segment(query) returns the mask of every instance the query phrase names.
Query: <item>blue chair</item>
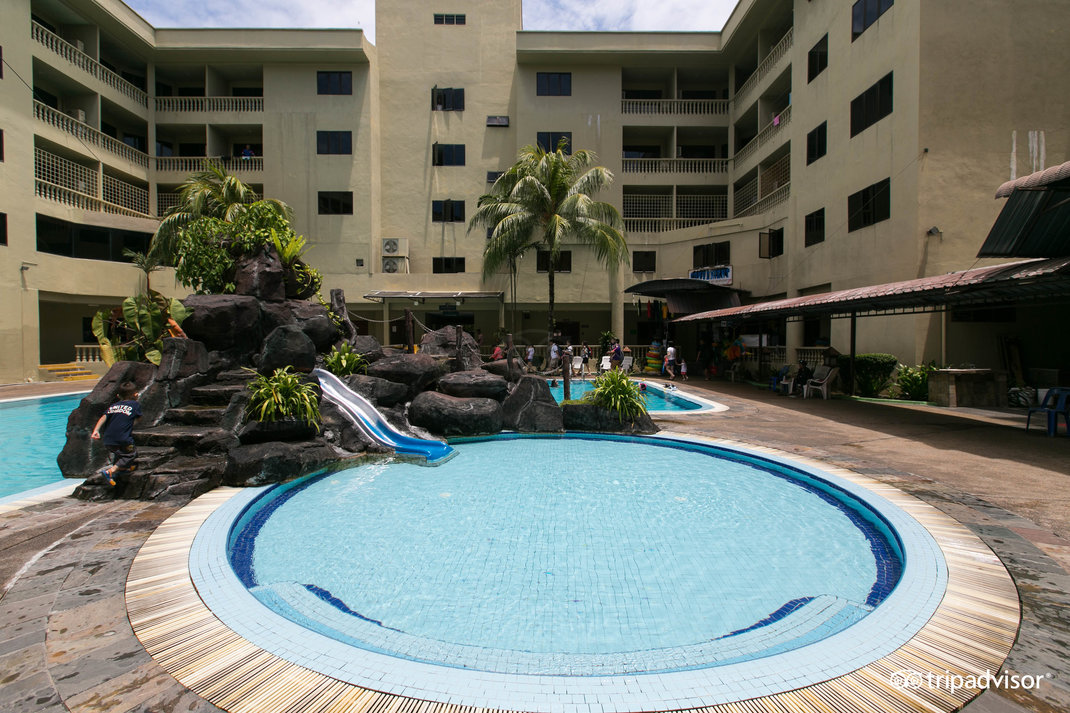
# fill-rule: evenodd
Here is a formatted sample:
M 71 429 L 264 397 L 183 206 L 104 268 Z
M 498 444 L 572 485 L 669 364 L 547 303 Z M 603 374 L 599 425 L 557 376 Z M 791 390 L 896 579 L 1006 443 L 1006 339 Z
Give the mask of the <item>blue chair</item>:
M 1045 413 L 1048 437 L 1056 435 L 1058 426 L 1058 417 L 1062 416 L 1067 427 L 1068 435 L 1070 435 L 1070 388 L 1052 388 L 1046 394 L 1040 405 L 1028 408 L 1026 429 L 1029 429 L 1032 413 Z

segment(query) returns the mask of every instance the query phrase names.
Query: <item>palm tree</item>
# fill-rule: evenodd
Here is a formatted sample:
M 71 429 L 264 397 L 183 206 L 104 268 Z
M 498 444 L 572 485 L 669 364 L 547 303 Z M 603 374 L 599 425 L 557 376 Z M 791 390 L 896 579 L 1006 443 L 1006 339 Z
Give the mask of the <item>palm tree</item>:
M 129 259 L 133 265 L 144 273 L 146 282 L 145 289 L 145 294 L 152 293 L 150 277 L 152 272 L 163 269 L 160 259 L 156 256 L 149 253 L 144 253 L 138 252 L 125 248 L 122 252 L 123 256 Z
M 190 175 L 179 188 L 179 203 L 168 210 L 153 236 L 149 254 L 156 259 L 169 264 L 174 263 L 182 228 L 200 217 L 213 217 L 230 223 L 250 204 L 257 201 L 259 197 L 255 191 L 235 176 L 229 174 L 216 162 L 205 160 L 204 169 Z M 269 206 L 288 221 L 292 220 L 292 209 L 284 202 L 273 199 L 264 199 L 263 203 Z
M 493 230 L 484 251 L 483 276 L 485 280 L 503 267 L 509 267 L 514 286 L 514 314 L 516 260 L 532 248 L 541 248 L 549 253 L 548 280 L 548 336 L 552 336 L 554 327 L 555 275 L 561 250 L 566 243 L 575 242 L 593 247 L 599 260 L 607 266 L 628 262 L 627 244 L 623 234 L 623 222 L 618 211 L 608 203 L 594 201 L 590 196 L 612 183 L 612 175 L 605 167 L 593 166 L 596 156 L 584 149 L 567 156 L 567 139 L 562 139 L 554 152 L 530 145 L 520 151 L 517 162 L 497 180 L 488 194 L 480 197 L 477 210 L 469 223 L 469 232 L 478 227 Z

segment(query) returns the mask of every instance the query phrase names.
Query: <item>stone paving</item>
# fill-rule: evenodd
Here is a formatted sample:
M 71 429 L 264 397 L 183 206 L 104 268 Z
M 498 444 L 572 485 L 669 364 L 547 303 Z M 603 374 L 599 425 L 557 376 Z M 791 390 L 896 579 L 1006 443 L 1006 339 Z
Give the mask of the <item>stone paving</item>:
M 869 403 L 838 399 L 828 401 L 788 399 L 748 385 L 692 381 L 681 386 L 731 406 L 727 413 L 659 420 L 663 427 L 766 445 L 869 474 L 926 500 L 970 527 L 998 554 L 1014 578 L 1022 600 L 1022 629 L 1003 671 L 1045 676 L 1038 690 L 993 689 L 969 703 L 967 713 L 1070 712 L 1070 541 L 1064 539 L 1070 532 L 1070 437 L 1047 438 L 1041 428 L 1025 434 L 1023 416 L 1013 412 L 978 412 Z M 150 713 L 217 711 L 216 707 L 187 690 L 152 661 L 134 636 L 126 617 L 123 595 L 127 571 L 135 553 L 155 527 L 176 510 L 173 506 L 135 502 L 86 503 L 64 497 L 0 516 L 0 711 L 96 711 Z M 33 387 L 5 388 L 0 396 L 33 395 Z

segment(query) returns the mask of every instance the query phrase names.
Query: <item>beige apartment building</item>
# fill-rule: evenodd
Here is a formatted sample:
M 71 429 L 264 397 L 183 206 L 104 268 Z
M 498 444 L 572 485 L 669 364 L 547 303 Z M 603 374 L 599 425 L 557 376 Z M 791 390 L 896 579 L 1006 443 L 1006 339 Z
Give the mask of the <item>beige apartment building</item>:
M 977 266 L 976 254 L 1002 204 L 992 193 L 1006 179 L 1070 159 L 1070 102 L 1063 71 L 1070 53 L 1058 32 L 1070 23 L 1070 5 L 1056 0 L 741 0 L 721 32 L 524 32 L 519 1 L 454 0 L 441 6 L 406 0 L 378 3 L 374 47 L 360 30 L 155 29 L 119 0 L 7 0 L 0 32 L 0 275 L 0 383 L 39 378 L 38 364 L 93 358 L 88 319 L 140 288 L 141 272 L 123 261 L 122 248 L 142 250 L 185 177 L 209 158 L 295 211 L 295 229 L 313 244 L 306 258 L 325 274 L 324 289 L 343 288 L 358 327 L 391 343 L 403 340 L 400 317 L 407 308 L 428 328 L 459 322 L 489 335 L 506 326 L 523 342 L 545 338 L 547 305 L 545 261 L 533 253 L 521 261 L 515 325 L 507 275 L 482 280 L 483 231 L 467 231 L 479 197 L 525 145 L 569 139 L 571 146 L 593 150 L 616 178 L 604 196 L 625 216 L 631 263 L 607 271 L 584 246 L 570 246 L 564 272 L 556 278 L 556 317 L 565 336 L 595 342 L 606 328 L 633 344 L 644 344 L 665 327 L 642 298 L 624 290 L 653 279 L 688 278 L 694 269 L 756 301 L 909 279 Z M 907 315 L 859 320 L 858 349 L 891 352 L 908 364 L 933 359 L 1000 367 L 994 334 L 1042 328 L 1044 316 L 1015 310 L 959 322 L 948 315 Z M 793 349 L 828 344 L 846 352 L 846 325 L 821 319 L 764 325 L 789 360 Z M 716 325 L 669 327 L 687 350 Z M 183 291 L 167 273 L 158 273 L 152 286 L 176 294 Z

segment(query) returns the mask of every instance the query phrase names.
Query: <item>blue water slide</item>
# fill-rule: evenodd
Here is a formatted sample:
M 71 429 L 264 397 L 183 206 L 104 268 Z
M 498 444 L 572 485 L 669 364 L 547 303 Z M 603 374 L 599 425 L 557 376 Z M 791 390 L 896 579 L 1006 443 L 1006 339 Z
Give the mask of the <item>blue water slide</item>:
M 455 450 L 447 444 L 440 441 L 415 438 L 402 433 L 392 426 L 378 410 L 364 397 L 350 389 L 341 379 L 327 371 L 318 368 L 313 370 L 312 375 L 318 379 L 324 397 L 339 406 L 358 428 L 374 441 L 391 449 L 400 454 L 423 456 L 429 465 L 437 465 L 455 455 Z

